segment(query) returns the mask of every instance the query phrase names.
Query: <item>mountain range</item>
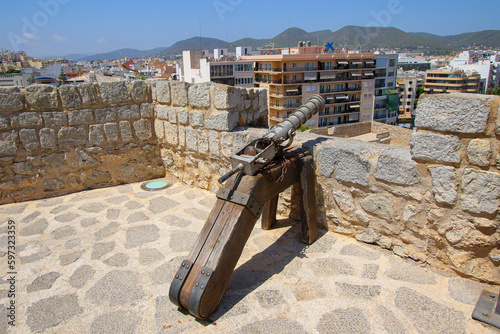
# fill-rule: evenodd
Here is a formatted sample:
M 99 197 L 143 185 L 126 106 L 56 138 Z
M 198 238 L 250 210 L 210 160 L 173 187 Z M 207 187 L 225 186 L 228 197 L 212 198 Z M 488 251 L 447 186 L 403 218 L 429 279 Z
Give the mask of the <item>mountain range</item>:
M 339 46 L 349 45 L 358 48 L 362 51 L 372 51 L 378 49 L 393 49 L 401 51 L 420 51 L 427 55 L 436 54 L 447 54 L 476 46 L 482 48 L 500 48 L 500 30 L 488 30 L 447 36 L 443 36 L 422 32 L 405 32 L 399 29 L 391 27 L 374 27 L 346 26 L 336 31 L 326 30 L 311 32 L 295 27 L 286 30 L 276 36 L 269 39 L 261 39 L 245 38 L 230 43 L 219 39 L 204 37 L 195 37 L 177 42 L 169 47 L 160 47 L 149 50 L 125 49 L 116 50 L 111 52 L 81 57 L 77 55 L 66 56 L 66 58 L 74 60 L 106 60 L 121 59 L 125 57 L 136 58 L 153 56 L 160 57 L 170 57 L 182 54 L 182 50 L 192 50 L 222 48 L 227 48 L 233 52 L 237 46 L 250 46 L 255 49 L 272 46 L 278 48 L 296 46 L 299 41 L 310 41 L 314 45 L 321 45 L 332 42 Z

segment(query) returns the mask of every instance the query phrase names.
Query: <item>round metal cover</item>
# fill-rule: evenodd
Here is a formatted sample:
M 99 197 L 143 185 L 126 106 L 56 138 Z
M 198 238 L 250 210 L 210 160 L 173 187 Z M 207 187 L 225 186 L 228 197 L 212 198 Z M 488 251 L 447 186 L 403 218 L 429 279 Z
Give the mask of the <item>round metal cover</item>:
M 148 182 L 144 182 L 141 186 L 142 189 L 146 191 L 157 191 L 162 190 L 167 188 L 172 185 L 171 184 L 165 181 L 152 181 Z

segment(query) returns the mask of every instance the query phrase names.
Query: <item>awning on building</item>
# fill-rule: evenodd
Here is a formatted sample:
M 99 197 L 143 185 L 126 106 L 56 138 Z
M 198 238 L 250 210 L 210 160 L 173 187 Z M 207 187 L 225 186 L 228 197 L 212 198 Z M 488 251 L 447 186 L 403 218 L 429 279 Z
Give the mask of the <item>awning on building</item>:
M 347 95 L 343 94 L 339 95 L 336 95 L 335 98 L 338 99 L 347 99 L 348 97 Z
M 355 76 L 361 76 L 361 72 L 357 71 L 355 71 L 350 73 L 352 74 L 350 75 Z
M 365 60 L 366 63 L 374 63 L 374 60 L 370 60 L 372 59 L 369 60 Z
M 339 64 L 344 65 L 348 65 L 349 64 L 348 61 L 344 60 L 340 60 L 336 62 Z
M 372 71 L 366 71 L 365 70 L 364 75 L 369 76 L 375 75 L 374 74 L 374 72 Z
M 297 93 L 299 92 L 298 88 L 290 88 L 285 90 L 287 91 L 285 92 L 290 93 Z
M 354 104 L 356 105 L 351 105 L 350 108 L 360 108 L 360 105 L 358 104 Z
M 317 73 L 315 72 L 308 72 L 304 73 L 304 79 L 305 81 L 316 80 L 317 78 Z
M 351 64 L 356 65 L 362 64 L 362 61 L 356 60 L 355 60 L 351 62 Z
M 335 79 L 336 77 L 336 76 L 335 72 L 331 71 L 333 72 L 322 72 L 320 73 L 320 77 L 322 80 L 325 79 Z

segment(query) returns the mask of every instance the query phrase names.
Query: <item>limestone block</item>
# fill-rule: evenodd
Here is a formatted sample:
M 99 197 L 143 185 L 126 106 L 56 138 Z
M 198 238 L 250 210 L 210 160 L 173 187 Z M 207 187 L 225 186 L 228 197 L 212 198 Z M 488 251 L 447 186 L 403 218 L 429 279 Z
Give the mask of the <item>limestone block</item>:
M 248 135 L 248 132 L 246 131 L 235 131 L 233 132 L 234 148 L 235 152 L 234 153 L 239 151 L 240 150 L 245 147 Z
M 210 93 L 212 101 L 214 107 L 220 110 L 224 110 L 229 111 L 235 108 L 240 104 L 244 105 L 243 104 L 243 98 L 240 89 L 232 86 L 225 85 L 219 84 L 215 84 L 210 87 Z
M 43 119 L 44 122 L 46 127 L 50 127 L 68 125 L 68 120 L 67 113 L 63 112 L 51 111 L 53 112 L 44 112 L 42 113 Z
M 109 122 L 115 122 L 117 119 L 117 108 L 99 108 L 94 110 L 95 123 L 96 122 L 102 123 Z
M 91 83 L 84 83 L 78 86 L 83 105 L 87 105 L 96 104 L 98 101 L 98 96 L 96 88 L 97 88 L 97 84 Z
M 205 128 L 208 129 L 223 131 L 231 131 L 238 126 L 239 120 L 239 113 L 231 113 L 223 111 L 217 111 L 212 113 L 209 117 L 205 122 Z
M 173 124 L 168 122 L 164 122 L 165 132 L 165 137 L 166 143 L 167 143 L 175 147 L 178 146 L 179 142 L 178 137 L 178 128 L 176 124 Z
M 111 143 L 116 142 L 119 140 L 118 127 L 117 123 L 111 122 L 113 123 L 105 123 L 103 129 L 104 127 L 104 131 L 107 141 Z
M 152 103 L 142 103 L 140 106 L 140 114 L 142 118 L 149 118 L 153 117 L 154 113 L 154 104 Z
M 177 116 L 176 109 L 174 108 L 169 108 L 167 112 L 168 112 L 168 121 L 173 124 L 177 124 Z
M 222 153 L 224 157 L 230 157 L 234 152 L 233 138 L 233 134 L 229 132 L 222 132 L 221 135 L 221 143 L 220 141 L 221 147 L 221 153 Z
M 154 121 L 154 127 L 156 139 L 157 137 L 160 142 L 164 141 L 165 135 L 164 123 L 162 120 L 156 119 Z
M 381 234 L 375 231 L 370 227 L 366 227 L 363 231 L 356 235 L 356 239 L 359 241 L 371 244 L 375 244 L 376 243 L 382 238 Z
M 179 139 L 179 149 L 185 149 L 186 145 L 186 128 L 182 126 L 180 126 L 178 127 Z
M 412 133 L 410 141 L 410 151 L 413 159 L 419 159 L 438 162 L 459 163 L 460 159 L 459 151 L 461 142 L 457 136 L 422 133 Z
M 391 220 L 393 216 L 393 206 L 391 198 L 389 196 L 382 194 L 373 194 L 364 198 L 360 203 L 362 208 L 366 211 L 388 220 Z
M 78 127 L 62 127 L 58 132 L 58 142 L 59 146 L 72 147 L 77 147 L 85 145 L 87 141 L 87 134 L 85 129 L 82 125 Z
M 17 152 L 18 136 L 18 132 L 14 130 L 10 130 L 12 131 L 8 131 L 0 132 L 0 154 L 8 155 L 16 154 Z
M 175 106 L 182 107 L 186 107 L 188 104 L 188 84 L 185 82 L 172 82 L 170 83 L 171 93 L 172 105 Z
M 472 139 L 469 143 L 467 150 L 468 159 L 470 163 L 475 165 L 484 167 L 489 165 L 491 157 L 491 146 L 490 141 L 482 139 Z
M 452 94 L 441 94 L 425 95 L 420 99 L 416 113 L 415 126 L 440 131 L 444 131 L 460 133 L 481 133 L 485 132 L 488 119 L 491 110 L 487 103 L 493 98 L 488 96 L 477 94 L 456 93 Z
M 131 105 L 122 106 L 117 108 L 117 113 L 118 117 L 122 120 L 134 119 L 138 119 L 142 117 L 139 110 L 139 106 L 135 104 Z
M 20 128 L 29 127 L 41 126 L 43 124 L 42 117 L 41 113 L 37 112 L 20 112 L 22 113 L 18 113 L 11 116 L 11 123 L 12 127 L 16 127 Z
M 440 203 L 450 204 L 454 204 L 457 198 L 457 189 L 455 169 L 454 167 L 429 167 L 429 172 L 430 170 L 433 186 L 433 190 L 436 201 Z
M 151 138 L 151 123 L 149 120 L 141 119 L 134 122 L 133 123 L 133 127 L 135 132 L 137 136 L 140 140 L 147 140 Z
M 220 144 L 219 133 L 216 131 L 210 130 L 209 132 L 208 130 L 209 149 L 210 153 L 216 156 L 220 155 Z
M 67 160 L 66 155 L 65 153 L 53 153 L 42 158 L 42 162 L 47 166 L 51 168 L 58 168 L 66 164 Z
M 29 175 L 33 173 L 33 171 L 30 165 L 27 161 L 23 161 L 21 162 L 13 163 L 10 167 L 15 174 L 22 175 Z
M 450 219 L 445 221 L 437 226 L 438 230 L 438 233 L 444 236 L 450 244 L 457 248 L 474 248 L 489 247 L 494 246 L 496 242 L 492 236 L 486 235 L 475 229 L 473 224 L 469 221 L 460 217 L 453 217 Z
M 168 111 L 170 108 L 166 106 L 158 104 L 157 106 L 156 104 L 156 117 L 159 119 L 164 120 L 168 120 Z
M 141 102 L 145 102 L 149 100 L 149 86 L 147 82 L 142 80 L 136 80 L 132 82 L 131 87 L 131 92 L 132 98 L 134 101 Z
M 104 136 L 103 125 L 101 124 L 93 124 L 89 126 L 89 143 L 92 145 L 101 145 L 104 141 L 105 140 Z
M 345 188 L 338 191 L 332 193 L 335 200 L 335 201 L 341 210 L 346 213 L 354 211 L 356 209 L 353 198 L 351 192 L 347 189 Z
M 125 82 L 122 81 L 118 82 L 102 82 L 98 83 L 99 90 L 101 98 L 104 103 L 110 104 L 130 101 L 131 99 L 130 93 L 127 87 Z
M 198 152 L 201 154 L 207 155 L 209 152 L 209 141 L 207 132 L 203 130 L 198 130 Z
M 77 155 L 78 165 L 81 166 L 89 166 L 98 165 L 99 163 L 99 161 L 95 159 L 83 150 L 79 149 L 76 150 Z
M 322 145 L 319 149 L 319 158 L 317 164 L 319 174 L 326 177 L 332 177 L 332 174 L 335 170 L 335 178 L 340 181 L 353 183 L 365 186 L 369 186 L 369 181 L 370 163 L 368 159 L 362 156 L 361 152 L 370 148 L 368 144 L 339 139 L 340 140 L 332 140 Z
M 40 85 L 31 85 L 26 88 L 26 99 L 31 108 L 36 109 L 55 109 L 59 108 L 58 90 L 54 87 L 49 85 Z
M 204 125 L 204 113 L 202 112 L 191 111 L 193 112 L 189 112 L 189 124 L 193 127 L 203 127 Z
M 24 147 L 27 152 L 31 152 L 37 150 L 39 147 L 39 143 L 37 135 L 35 129 L 21 129 L 19 132 L 19 137 Z
M 81 125 L 93 123 L 94 119 L 93 113 L 91 109 L 84 109 L 80 110 L 73 110 L 68 112 L 68 124 L 71 125 Z
M 211 83 L 200 83 L 202 84 L 191 85 L 188 89 L 188 97 L 190 106 L 196 108 L 210 108 L 210 89 Z
M 126 142 L 130 142 L 134 140 L 134 138 L 131 127 L 130 123 L 127 121 L 120 121 L 119 124 L 120 133 L 122 140 Z
M 63 85 L 59 87 L 59 93 L 61 97 L 62 105 L 65 108 L 78 108 L 82 106 L 82 102 L 79 91 L 77 86 L 69 85 Z
M 25 98 L 18 87 L 0 87 L 0 111 L 8 111 L 10 112 L 23 110 L 25 105 Z
M 483 213 L 492 214 L 496 212 L 500 203 L 500 174 L 495 173 L 470 169 L 465 169 L 463 174 L 461 188 L 462 186 L 461 203 L 461 208 L 472 213 Z
M 184 125 L 188 125 L 189 121 L 189 113 L 187 110 L 179 108 L 177 108 L 177 115 L 178 123 Z
M 42 128 L 40 131 L 40 144 L 42 149 L 51 149 L 55 148 L 56 144 L 56 139 L 55 130 L 50 128 Z
M 409 150 L 405 148 L 394 147 L 383 152 L 378 159 L 374 175 L 376 179 L 382 180 L 393 183 L 404 185 L 412 185 L 420 182 L 420 175 L 417 169 L 417 163 L 413 161 Z
M 192 128 L 188 127 L 187 129 L 186 127 L 186 149 L 190 151 L 197 152 L 198 150 L 198 131 Z
M 155 81 L 156 85 L 156 101 L 160 103 L 169 104 L 171 103 L 170 85 L 169 81 L 163 80 L 157 80 L 159 81 Z
M 10 127 L 10 121 L 9 117 L 2 115 L 0 115 L 0 129 L 5 129 Z

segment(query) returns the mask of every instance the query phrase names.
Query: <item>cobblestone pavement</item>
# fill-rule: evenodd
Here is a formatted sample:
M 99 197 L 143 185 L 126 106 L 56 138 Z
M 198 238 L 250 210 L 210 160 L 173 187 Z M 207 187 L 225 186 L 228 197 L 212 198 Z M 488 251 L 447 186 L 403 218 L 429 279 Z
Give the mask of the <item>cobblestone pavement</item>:
M 270 231 L 262 231 L 257 223 L 232 278 L 225 296 L 213 319 L 215 323 L 201 322 L 178 310 L 168 299 L 168 290 L 174 274 L 183 258 L 188 254 L 215 201 L 214 194 L 175 183 L 169 188 L 154 192 L 145 191 L 137 184 L 87 191 L 55 198 L 0 206 L 0 257 L 2 272 L 0 282 L 0 333 L 179 333 L 399 333 L 497 333 L 470 318 L 479 294 L 484 285 L 402 259 L 387 251 L 360 243 L 350 238 L 322 231 L 314 244 L 308 247 L 299 242 L 300 226 L 288 220 L 281 221 L 279 227 Z M 15 222 L 17 255 L 16 308 L 16 327 L 7 326 L 6 308 L 10 302 L 7 269 L 7 228 L 9 218 Z M 498 294 L 499 287 L 487 287 Z

